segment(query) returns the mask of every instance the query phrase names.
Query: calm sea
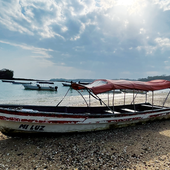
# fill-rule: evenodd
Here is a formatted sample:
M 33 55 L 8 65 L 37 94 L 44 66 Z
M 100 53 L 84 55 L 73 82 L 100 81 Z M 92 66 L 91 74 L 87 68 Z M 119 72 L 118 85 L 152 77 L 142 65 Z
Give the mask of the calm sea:
M 23 85 L 21 84 L 16 84 L 4 82 L 0 81 L 0 103 L 15 104 L 36 104 L 41 105 L 39 104 L 48 105 L 57 105 L 58 103 L 63 97 L 66 93 L 69 87 L 63 86 L 61 82 L 55 82 L 55 85 L 58 86 L 58 90 L 56 91 L 49 91 L 31 90 L 25 90 Z M 71 102 L 73 95 L 75 99 L 75 95 L 76 96 L 79 96 L 78 92 L 72 89 L 72 90 L 69 91 L 67 97 L 63 100 L 64 104 Z M 78 98 L 76 97 L 77 99 L 78 101 Z
M 62 100 L 69 88 L 70 87 L 64 86 L 63 86 L 61 82 L 54 82 L 56 87 L 57 86 L 58 86 L 58 90 L 57 91 L 29 90 L 25 90 L 23 85 L 22 84 L 18 84 L 8 83 L 0 81 L 0 104 L 20 104 L 47 105 L 55 106 Z M 85 102 L 78 92 L 72 89 L 68 92 L 68 94 L 67 95 L 61 103 L 60 106 L 67 105 L 69 106 L 74 105 L 79 105 L 86 104 Z M 89 99 L 89 96 L 86 91 L 81 91 L 81 92 L 83 96 L 87 101 L 88 103 Z M 108 95 L 106 94 L 100 94 L 99 97 L 103 99 L 108 99 Z M 91 97 L 90 100 L 92 102 L 96 102 L 96 100 L 95 99 Z M 112 99 L 112 94 L 109 95 L 111 96 L 109 100 Z M 119 97 L 119 93 L 115 96 Z M 167 90 L 163 91 L 167 93 Z M 129 95 L 131 94 L 127 94 L 126 96 Z M 121 93 L 120 96 L 122 96 Z

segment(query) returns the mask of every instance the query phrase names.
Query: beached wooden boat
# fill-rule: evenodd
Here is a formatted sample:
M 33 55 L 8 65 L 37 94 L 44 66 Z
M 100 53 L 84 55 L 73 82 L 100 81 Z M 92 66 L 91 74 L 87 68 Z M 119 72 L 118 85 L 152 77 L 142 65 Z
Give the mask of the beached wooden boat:
M 82 107 L 64 106 L 59 106 L 63 99 L 55 106 L 48 106 L 26 105 L 18 105 L 0 104 L 0 131 L 5 134 L 12 135 L 27 133 L 33 134 L 38 133 L 57 133 L 80 132 L 95 131 L 100 130 L 104 130 L 117 127 L 122 127 L 138 123 L 150 121 L 158 119 L 166 119 L 170 118 L 170 107 L 164 107 L 165 103 L 169 95 L 169 92 L 162 106 L 154 105 L 154 99 L 151 104 L 147 102 L 147 96 L 145 102 L 141 103 L 135 103 L 135 95 L 133 95 L 133 103 L 129 104 L 119 105 L 114 106 L 115 95 L 114 91 L 118 89 L 127 89 L 147 91 L 152 91 L 152 97 L 154 97 L 153 93 L 157 90 L 167 89 L 170 88 L 170 81 L 162 80 L 156 80 L 148 82 L 131 81 L 121 80 L 105 80 L 97 80 L 92 83 L 88 85 L 72 84 L 72 88 L 76 90 L 80 93 L 83 88 L 89 92 L 89 101 L 86 101 L 87 106 Z M 113 90 L 113 105 L 108 105 L 100 98 L 98 94 Z M 100 102 L 104 106 L 91 106 L 90 101 L 90 95 Z

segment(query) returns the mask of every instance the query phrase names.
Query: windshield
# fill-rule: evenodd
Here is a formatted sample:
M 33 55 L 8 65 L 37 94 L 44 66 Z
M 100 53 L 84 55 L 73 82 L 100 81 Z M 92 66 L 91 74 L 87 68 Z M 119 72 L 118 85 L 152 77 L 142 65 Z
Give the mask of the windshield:
M 91 84 L 84 86 L 88 88 L 95 87 L 108 84 L 107 81 L 97 80 L 99 81 L 95 81 Z

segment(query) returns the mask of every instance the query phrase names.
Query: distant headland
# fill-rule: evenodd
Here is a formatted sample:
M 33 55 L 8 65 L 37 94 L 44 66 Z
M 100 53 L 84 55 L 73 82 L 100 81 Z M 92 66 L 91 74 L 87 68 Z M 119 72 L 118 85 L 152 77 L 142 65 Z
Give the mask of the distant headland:
M 24 78 L 14 78 L 14 71 L 7 69 L 4 69 L 0 70 L 0 79 L 11 80 L 17 80 L 32 81 L 46 81 L 48 80 L 43 80 L 38 79 Z M 168 75 L 162 75 L 158 76 L 148 76 L 147 78 L 131 79 L 127 79 L 125 80 L 136 81 L 149 81 L 158 79 L 162 79 L 170 81 L 170 75 L 166 76 Z M 48 81 L 65 82 L 89 82 L 89 83 L 94 81 L 96 79 L 81 79 L 83 78 L 76 79 L 72 79 L 58 78 L 54 78 L 49 80 Z

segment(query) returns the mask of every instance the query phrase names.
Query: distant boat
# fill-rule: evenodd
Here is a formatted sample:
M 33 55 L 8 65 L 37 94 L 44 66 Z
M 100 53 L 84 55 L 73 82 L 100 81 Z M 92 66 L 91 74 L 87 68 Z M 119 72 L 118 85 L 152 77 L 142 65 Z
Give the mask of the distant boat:
M 30 82 L 17 82 L 13 81 L 12 84 L 33 84 Z
M 62 83 L 64 87 L 65 86 L 71 86 L 71 83 Z
M 66 82 L 62 83 L 63 85 L 64 86 L 71 86 L 72 83 L 75 83 L 73 82 Z M 79 80 L 78 84 L 85 85 L 91 84 L 88 82 L 80 82 Z
M 148 91 L 136 90 L 124 89 L 120 90 L 125 93 L 133 93 L 142 94 L 146 94 L 147 92 Z
M 79 84 L 87 85 L 91 83 L 88 82 L 80 82 L 79 80 Z
M 50 81 L 37 81 L 37 83 L 42 84 L 54 84 L 54 82 Z
M 26 90 L 46 90 L 53 91 L 57 91 L 58 87 L 59 86 L 55 86 L 50 84 L 51 85 L 47 84 L 43 84 L 39 83 L 41 84 L 37 83 L 35 84 L 22 84 Z
M 14 81 L 8 80 L 2 80 L 2 82 L 11 83 L 15 82 Z

